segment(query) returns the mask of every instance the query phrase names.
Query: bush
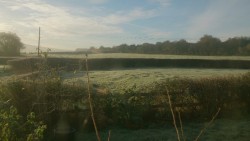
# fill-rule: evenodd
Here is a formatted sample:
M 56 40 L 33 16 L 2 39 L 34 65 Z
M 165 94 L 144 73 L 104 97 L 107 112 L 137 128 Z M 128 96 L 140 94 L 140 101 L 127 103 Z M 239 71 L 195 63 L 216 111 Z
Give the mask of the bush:
M 19 115 L 15 107 L 12 106 L 7 108 L 1 109 L 0 114 L 0 137 L 2 141 L 17 141 L 15 140 L 24 141 L 32 141 L 36 140 L 37 141 L 41 141 L 44 137 L 44 133 L 47 127 L 43 122 L 39 121 L 37 121 L 35 114 L 32 112 L 27 115 L 27 119 L 23 118 L 23 116 Z
M 12 70 L 15 72 L 29 72 L 38 71 L 39 69 L 39 65 L 40 67 L 42 63 L 43 64 L 45 60 L 42 58 L 19 58 L 15 59 L 9 60 L 8 59 L 7 64 L 11 66 Z
M 147 112 L 150 108 L 150 103 L 149 97 L 147 97 L 131 89 L 128 89 L 130 90 L 126 90 L 123 94 L 109 94 L 104 98 L 102 106 L 105 114 L 109 118 L 117 125 L 119 125 L 130 128 L 141 128 L 145 126 L 144 121 L 148 120 L 147 119 L 146 114 Z
M 248 114 L 244 112 L 250 109 L 249 93 L 250 89 L 250 77 L 249 73 L 239 77 L 229 76 L 225 77 L 212 78 L 188 79 L 168 80 L 155 85 L 155 89 L 152 93 L 157 93 L 160 95 L 166 95 L 167 91 L 171 95 L 171 99 L 173 104 L 177 109 L 179 108 L 183 111 L 190 112 L 191 116 L 206 118 L 210 116 L 218 110 L 218 108 L 221 108 L 221 112 L 220 116 L 223 116 L 223 114 L 228 113 L 235 111 L 241 112 L 241 114 Z

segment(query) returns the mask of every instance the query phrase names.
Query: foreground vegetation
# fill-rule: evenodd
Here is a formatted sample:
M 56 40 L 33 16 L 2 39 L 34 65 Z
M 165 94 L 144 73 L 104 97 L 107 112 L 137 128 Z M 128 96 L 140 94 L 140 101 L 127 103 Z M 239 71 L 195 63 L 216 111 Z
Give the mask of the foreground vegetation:
M 182 121 L 182 123 L 177 123 L 177 128 L 184 128 L 186 135 L 182 135 L 182 139 L 192 139 L 198 135 L 198 131 L 188 132 L 189 128 L 195 128 L 191 125 L 197 124 L 196 128 L 202 129 L 201 123 L 210 121 L 212 117 L 222 120 L 240 120 L 248 123 L 250 108 L 250 97 L 249 93 L 250 89 L 250 75 L 247 70 L 227 69 L 185 69 L 181 68 L 177 69 L 128 69 L 131 65 L 131 59 L 125 58 L 122 66 L 119 60 L 110 64 L 109 60 L 99 60 L 101 62 L 105 62 L 103 66 L 111 66 L 118 63 L 122 70 L 110 71 L 103 71 L 102 67 L 95 71 L 89 72 L 92 83 L 87 83 L 84 79 L 87 73 L 80 71 L 84 68 L 82 60 L 76 59 L 57 59 L 45 57 L 46 58 L 25 58 L 9 61 L 10 69 L 17 73 L 28 73 L 12 78 L 5 75 L 11 75 L 6 72 L 5 65 L 2 68 L 1 74 L 6 77 L 0 83 L 1 119 L 0 130 L 2 131 L 0 135 L 9 141 L 14 141 L 18 138 L 25 140 L 63 140 L 62 133 L 67 133 L 67 138 L 81 140 L 85 138 L 93 139 L 90 133 L 94 131 L 91 115 L 94 115 L 97 127 L 101 132 L 101 137 L 108 136 L 103 134 L 109 129 L 114 129 L 114 139 L 120 139 L 115 133 L 119 135 L 119 131 L 124 130 L 132 134 L 129 130 L 141 129 L 145 131 L 153 129 L 158 130 L 164 128 L 166 131 L 175 129 L 172 125 L 173 115 L 180 115 L 173 118 Z M 137 140 L 157 140 L 176 139 L 172 132 L 169 136 L 161 135 L 157 135 L 138 139 Z M 73 65 L 76 61 L 76 67 L 68 72 L 65 64 Z M 243 139 L 249 137 L 244 134 L 249 129 L 244 129 L 244 132 L 238 133 Z M 90 58 L 89 63 L 90 69 L 97 64 Z M 94 111 L 92 114 L 89 104 L 90 99 L 93 103 Z M 24 126 L 26 130 L 15 130 L 18 125 Z M 135 67 L 146 66 L 145 62 L 141 64 L 134 63 Z M 90 86 L 91 97 L 88 101 L 89 94 L 87 90 Z M 132 136 L 130 140 L 136 140 Z M 236 64 L 241 66 L 245 63 Z M 60 63 L 65 65 L 60 67 Z M 169 108 L 170 102 L 172 106 Z
M 150 128 L 153 124 L 156 127 L 162 127 L 162 125 L 172 125 L 171 113 L 169 109 L 167 93 L 171 95 L 175 113 L 180 112 L 183 123 L 198 121 L 202 122 L 210 120 L 212 115 L 220 108 L 221 109 L 218 118 L 223 119 L 247 119 L 250 108 L 250 97 L 249 93 L 250 89 L 250 73 L 233 77 L 218 77 L 194 79 L 182 78 L 184 79 L 168 79 L 148 86 L 150 91 L 142 92 L 132 88 L 125 90 L 120 93 L 113 93 L 108 90 L 104 91 L 102 86 L 93 85 L 92 88 L 94 110 L 94 114 L 96 118 L 98 128 L 103 130 L 116 127 L 130 129 L 141 129 Z M 11 81 L 1 84 L 0 89 L 1 100 L 3 104 L 2 109 L 6 111 L 12 106 L 18 110 L 14 113 L 23 117 L 27 117 L 31 112 L 36 115 L 34 121 L 43 121 L 46 125 L 47 129 L 41 132 L 48 140 L 54 136 L 52 131 L 57 128 L 61 118 L 65 119 L 71 127 L 79 131 L 86 132 L 93 130 L 93 126 L 90 120 L 90 115 L 88 106 L 86 86 L 84 83 L 71 83 L 65 84 L 55 70 L 48 72 L 40 72 L 39 77 L 28 77 L 24 79 Z M 37 131 L 36 128 L 42 129 L 43 124 L 38 126 L 31 128 L 30 133 Z M 14 130 L 16 125 L 10 127 L 10 133 L 17 134 Z M 1 124 L 1 130 L 5 129 L 5 124 Z M 23 136 L 28 133 L 22 130 L 23 134 L 17 133 Z M 15 124 L 22 124 L 18 120 Z M 185 135 L 190 139 L 189 135 Z

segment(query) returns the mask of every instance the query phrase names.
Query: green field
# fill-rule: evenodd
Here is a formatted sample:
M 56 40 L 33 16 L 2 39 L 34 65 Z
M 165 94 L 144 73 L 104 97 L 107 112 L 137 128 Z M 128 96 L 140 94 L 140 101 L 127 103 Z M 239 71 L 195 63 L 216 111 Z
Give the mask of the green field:
M 150 86 L 156 82 L 160 82 L 167 79 L 189 78 L 193 79 L 211 77 L 221 77 L 241 75 L 250 71 L 247 69 L 213 69 L 179 68 L 167 68 L 165 69 L 153 68 L 151 69 L 134 69 L 112 70 L 107 71 L 102 70 L 98 71 L 90 71 L 89 76 L 90 74 L 90 80 L 92 84 L 97 85 L 106 89 L 112 92 L 119 93 L 127 89 L 132 89 L 140 91 L 147 91 L 148 86 Z M 61 71 L 61 76 L 64 82 L 70 84 L 79 84 L 86 83 L 87 77 L 85 71 L 74 71 L 76 72 Z M 0 80 L 5 81 L 11 80 L 17 78 L 23 75 L 19 75 L 12 73 L 3 72 L 3 66 L 0 66 Z
M 88 58 L 147 58 L 166 59 L 202 59 L 221 60 L 250 60 L 250 56 L 203 56 L 185 55 L 172 55 L 154 54 L 140 54 L 122 53 L 101 53 L 99 54 L 88 54 Z M 75 54 L 65 53 L 61 54 L 49 53 L 48 57 L 65 58 L 85 58 L 85 54 Z M 36 54 L 25 54 L 25 56 L 36 56 Z
M 249 71 L 249 69 L 225 69 L 191 68 L 158 68 L 140 69 L 136 68 L 134 69 L 130 69 L 125 67 L 118 70 L 105 70 L 91 71 L 90 76 L 91 82 L 96 85 L 103 87 L 113 92 L 120 92 L 126 89 L 132 88 L 136 90 L 143 90 L 154 83 L 167 79 L 188 78 L 192 78 L 211 77 L 239 75 L 245 73 Z M 89 59 L 94 58 L 142 58 L 173 59 L 197 59 L 220 60 L 250 60 L 250 56 L 202 56 L 180 55 L 171 55 L 149 54 L 113 53 L 103 53 L 99 54 L 89 54 L 88 57 Z M 81 83 L 86 82 L 86 77 L 84 71 L 69 72 L 63 71 L 61 75 L 65 83 L 73 84 L 74 83 Z M 60 54 L 56 54 L 50 53 L 48 57 L 65 58 L 67 59 L 63 61 L 64 64 L 68 61 L 67 58 L 85 58 L 85 54 L 72 54 L 68 53 Z M 10 72 L 5 78 L 4 76 L 5 74 L 1 73 L 0 78 L 1 80 L 11 79 L 11 76 L 17 76 L 15 75 L 10 75 Z M 37 54 L 26 54 L 30 56 L 34 56 Z M 0 66 L 0 71 L 3 70 L 3 66 Z M 105 65 L 105 62 L 100 65 Z M 107 61 L 107 65 L 109 64 Z
M 174 68 L 170 68 L 168 69 L 139 69 L 123 70 L 101 71 L 92 71 L 89 73 L 91 81 L 94 84 L 105 87 L 113 92 L 120 92 L 126 89 L 131 88 L 138 90 L 146 90 L 147 87 L 156 82 L 158 82 L 167 79 L 190 78 L 197 79 L 195 78 L 210 77 L 218 77 L 240 75 L 245 73 L 249 71 L 250 70 L 236 69 L 186 69 Z M 82 83 L 86 82 L 86 73 L 81 71 L 79 72 L 64 72 L 63 74 L 63 78 L 65 83 Z

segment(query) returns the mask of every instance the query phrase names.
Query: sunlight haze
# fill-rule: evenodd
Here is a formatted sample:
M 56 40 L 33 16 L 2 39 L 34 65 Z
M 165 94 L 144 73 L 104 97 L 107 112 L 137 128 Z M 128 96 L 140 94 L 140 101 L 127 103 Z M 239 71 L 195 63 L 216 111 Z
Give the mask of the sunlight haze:
M 205 34 L 209 34 L 224 40 L 230 37 L 241 36 L 250 36 L 250 0 L 191 0 L 187 1 L 183 0 L 96 0 L 7 0 L 0 0 L 0 32 L 12 32 L 17 34 L 21 39 L 24 44 L 33 45 L 37 46 L 38 34 L 38 28 L 41 27 L 41 46 L 61 49 L 66 50 L 74 50 L 77 48 L 85 48 L 94 47 L 119 45 L 123 43 L 129 44 L 154 43 L 168 40 L 173 41 L 183 39 L 192 42 L 196 42 L 199 38 Z

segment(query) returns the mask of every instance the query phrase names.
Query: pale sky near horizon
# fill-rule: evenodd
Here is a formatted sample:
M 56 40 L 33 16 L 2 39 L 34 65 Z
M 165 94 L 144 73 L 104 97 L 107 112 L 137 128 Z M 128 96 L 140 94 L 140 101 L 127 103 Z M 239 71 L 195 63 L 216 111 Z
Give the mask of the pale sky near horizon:
M 23 43 L 33 45 L 37 45 L 38 35 L 38 28 L 41 27 L 41 46 L 71 50 L 78 48 L 87 48 L 93 46 L 97 47 L 102 46 L 110 46 L 119 45 L 123 43 L 132 44 L 140 44 L 145 42 L 152 43 L 160 42 L 168 40 L 173 41 L 184 39 L 188 41 L 195 42 L 206 33 L 224 40 L 230 37 L 241 36 L 250 36 L 250 0 L 0 0 L 0 32 L 14 32 L 20 37 Z

